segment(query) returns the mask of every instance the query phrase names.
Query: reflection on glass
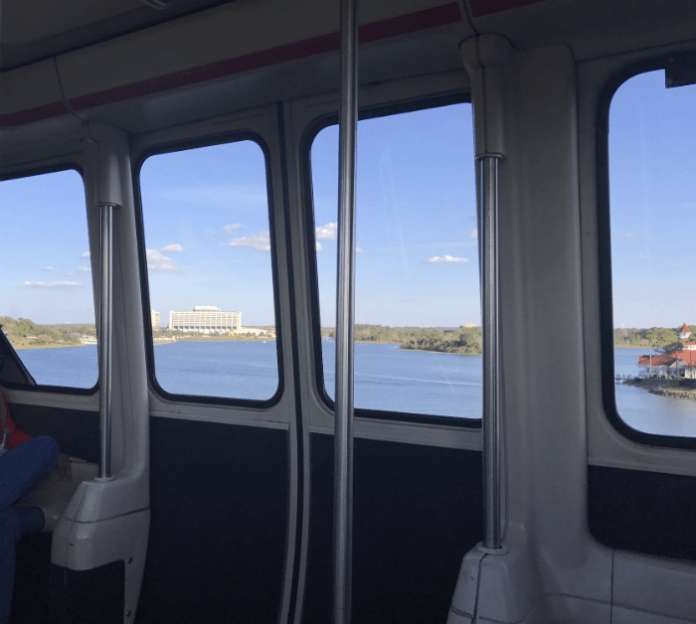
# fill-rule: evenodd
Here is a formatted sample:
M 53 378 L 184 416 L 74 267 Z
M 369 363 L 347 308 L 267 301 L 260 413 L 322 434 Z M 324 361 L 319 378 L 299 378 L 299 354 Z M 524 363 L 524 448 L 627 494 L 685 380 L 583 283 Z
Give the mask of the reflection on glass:
M 142 166 L 140 178 L 150 295 L 156 378 L 163 390 L 174 394 L 258 400 L 268 400 L 276 393 L 278 386 L 278 366 L 271 257 L 271 241 L 264 155 L 259 146 L 251 141 L 236 142 L 152 156 Z
M 616 388 L 616 402 L 619 415 L 631 426 L 646 433 L 696 437 L 696 341 L 692 332 L 696 327 L 696 290 L 691 283 L 691 261 L 693 257 L 690 232 L 696 205 L 696 117 L 696 85 L 666 89 L 664 71 L 655 71 L 639 75 L 629 80 L 617 92 L 611 104 L 609 141 L 610 175 L 610 204 Z
M 358 126 L 356 290 L 355 402 L 357 408 L 431 415 L 481 418 L 482 399 L 479 277 L 471 105 L 461 104 L 360 121 Z M 325 389 L 334 398 L 336 287 L 336 246 L 338 190 L 338 128 L 333 126 L 323 129 L 314 140 L 311 151 L 317 265 Z
M 0 246 L 0 282 L 2 289 L 0 300 L 0 326 L 37 384 L 78 388 L 92 388 L 98 380 L 97 352 L 91 268 L 83 180 L 76 171 L 65 171 L 0 182 L 0 221 L 3 240 Z

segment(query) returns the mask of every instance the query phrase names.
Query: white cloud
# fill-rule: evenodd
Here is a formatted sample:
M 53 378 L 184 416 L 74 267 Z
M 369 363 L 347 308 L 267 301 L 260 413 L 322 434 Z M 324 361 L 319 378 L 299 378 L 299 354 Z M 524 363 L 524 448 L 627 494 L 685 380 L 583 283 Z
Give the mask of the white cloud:
M 25 281 L 23 285 L 27 287 L 38 288 L 65 288 L 80 287 L 83 285 L 77 282 L 67 281 L 61 281 L 45 282 L 41 281 L 35 282 Z
M 315 229 L 315 236 L 317 240 L 336 240 L 337 236 L 337 222 L 330 222 L 325 225 L 317 227 Z
M 656 259 L 656 256 L 655 256 L 651 254 L 639 254 L 638 257 L 641 260 L 650 262 Z
M 52 271 L 56 270 L 54 268 L 50 266 L 47 266 L 42 270 L 47 271 Z
M 449 255 L 441 256 L 437 256 L 427 259 L 424 263 L 457 263 L 468 262 L 468 258 L 464 258 L 454 257 Z
M 261 251 L 270 251 L 270 231 L 263 231 L 250 236 L 233 239 L 228 243 L 228 246 L 236 246 L 249 247 Z
M 336 240 L 337 236 L 338 222 L 329 222 L 324 225 L 315 228 L 315 236 L 316 240 Z M 364 251 L 360 248 L 356 246 L 356 252 L 361 253 Z M 317 241 L 317 250 L 321 250 L 321 245 Z
M 226 234 L 231 235 L 232 235 L 235 230 L 241 228 L 243 224 L 237 223 L 233 224 L 230 224 L 223 226 L 223 230 Z
M 635 238 L 635 233 L 632 231 L 616 231 L 615 235 L 620 238 Z
M 161 249 L 162 252 L 178 252 L 183 251 L 183 247 L 179 244 L 168 244 Z
M 91 270 L 89 267 L 85 266 L 81 266 L 77 268 L 78 273 L 79 272 L 90 272 Z
M 80 255 L 81 258 L 88 258 L 90 257 L 90 253 L 91 252 L 87 251 Z
M 469 232 L 469 236 L 467 236 L 471 239 L 477 239 L 478 237 L 478 232 L 476 228 L 475 228 Z
M 154 271 L 172 271 L 177 269 L 177 266 L 169 257 L 165 256 L 159 251 L 155 249 L 146 249 L 147 263 L 148 269 Z
M 224 205 L 246 203 L 258 204 L 267 202 L 267 191 L 265 186 L 252 184 L 242 185 L 214 185 L 208 184 L 170 188 L 160 193 L 160 197 L 202 205 L 217 206 Z

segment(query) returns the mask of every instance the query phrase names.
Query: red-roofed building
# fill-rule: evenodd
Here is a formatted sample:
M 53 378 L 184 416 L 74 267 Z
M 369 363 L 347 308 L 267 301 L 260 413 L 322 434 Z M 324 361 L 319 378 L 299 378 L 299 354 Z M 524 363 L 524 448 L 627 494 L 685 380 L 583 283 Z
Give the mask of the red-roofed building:
M 638 363 L 639 367 L 645 367 L 641 371 L 641 376 L 648 376 L 655 375 L 659 376 L 682 377 L 696 379 L 696 343 L 687 340 L 693 334 L 685 322 L 678 335 L 679 339 L 682 343 L 682 350 L 662 354 L 652 355 L 640 355 Z

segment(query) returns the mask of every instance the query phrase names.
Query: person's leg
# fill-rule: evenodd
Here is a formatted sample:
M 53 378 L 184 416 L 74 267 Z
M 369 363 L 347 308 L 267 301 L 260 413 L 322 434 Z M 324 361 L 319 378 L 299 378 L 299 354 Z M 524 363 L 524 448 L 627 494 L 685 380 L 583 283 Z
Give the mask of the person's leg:
M 42 529 L 43 512 L 36 508 L 29 508 L 19 511 L 11 506 L 29 489 L 57 465 L 58 451 L 57 443 L 51 438 L 46 436 L 38 436 L 8 451 L 0 459 L 0 624 L 6 624 L 9 618 L 15 570 L 15 543 L 23 533 Z
M 38 436 L 6 452 L 0 459 L 0 509 L 8 507 L 18 500 L 22 495 L 57 465 L 58 451 L 57 443 L 51 438 L 46 436 Z
M 7 624 L 10 612 L 15 569 L 15 542 L 19 539 L 21 532 L 19 518 L 17 512 L 13 507 L 0 510 L 0 624 Z

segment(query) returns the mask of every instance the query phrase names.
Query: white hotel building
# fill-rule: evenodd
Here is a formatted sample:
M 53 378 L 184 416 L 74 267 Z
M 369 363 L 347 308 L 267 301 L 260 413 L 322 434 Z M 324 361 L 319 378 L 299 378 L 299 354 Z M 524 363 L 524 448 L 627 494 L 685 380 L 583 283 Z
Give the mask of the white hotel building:
M 151 325 L 154 331 L 155 330 L 160 330 L 160 313 L 153 309 L 151 309 Z
M 170 311 L 169 330 L 178 330 L 184 332 L 191 332 L 209 334 L 217 334 L 237 331 L 241 329 L 242 312 L 223 312 L 218 307 L 212 306 L 196 306 L 193 311 Z

